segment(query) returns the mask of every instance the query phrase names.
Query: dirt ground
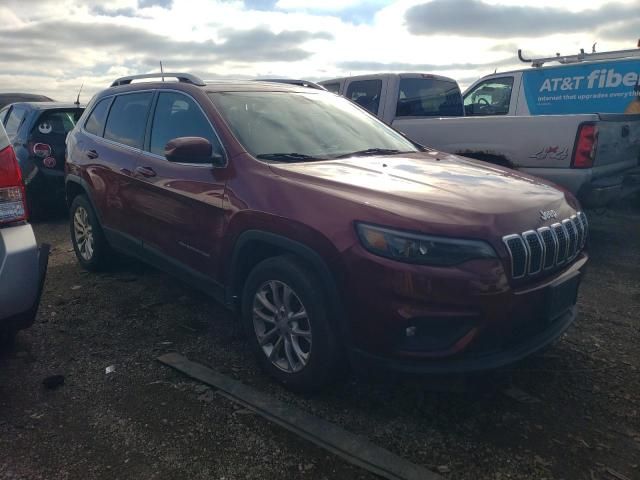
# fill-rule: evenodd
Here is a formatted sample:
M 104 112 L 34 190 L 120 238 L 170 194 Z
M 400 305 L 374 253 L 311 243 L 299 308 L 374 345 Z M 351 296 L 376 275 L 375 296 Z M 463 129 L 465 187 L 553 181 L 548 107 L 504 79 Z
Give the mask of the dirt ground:
M 53 244 L 48 276 L 36 325 L 20 334 L 15 348 L 0 353 L 0 479 L 281 479 L 285 478 L 366 479 L 374 477 L 257 416 L 155 361 L 156 356 L 174 350 L 364 437 L 405 458 L 452 479 L 568 479 L 640 480 L 640 209 L 639 205 L 602 213 L 591 212 L 591 261 L 579 295 L 580 317 L 567 334 L 549 350 L 479 383 L 483 386 L 456 392 L 435 392 L 428 386 L 412 380 L 385 384 L 350 378 L 322 394 L 307 397 L 289 393 L 261 374 L 231 316 L 222 307 L 169 276 L 129 259 L 119 259 L 107 273 L 89 274 L 78 268 L 70 245 L 66 219 L 60 218 L 35 225 L 38 240 Z M 64 375 L 64 385 L 54 390 L 45 389 L 42 380 L 56 374 Z

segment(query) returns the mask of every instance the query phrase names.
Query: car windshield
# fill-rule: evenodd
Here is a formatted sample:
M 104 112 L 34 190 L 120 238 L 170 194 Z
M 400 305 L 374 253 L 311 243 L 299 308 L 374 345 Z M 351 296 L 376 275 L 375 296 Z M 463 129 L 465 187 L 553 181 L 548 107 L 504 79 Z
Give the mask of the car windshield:
M 238 140 L 252 155 L 266 161 L 289 162 L 304 162 L 322 159 L 330 159 L 355 155 L 389 155 L 397 153 L 420 151 L 417 146 L 389 127 L 347 100 L 325 92 L 218 92 L 209 94 Z

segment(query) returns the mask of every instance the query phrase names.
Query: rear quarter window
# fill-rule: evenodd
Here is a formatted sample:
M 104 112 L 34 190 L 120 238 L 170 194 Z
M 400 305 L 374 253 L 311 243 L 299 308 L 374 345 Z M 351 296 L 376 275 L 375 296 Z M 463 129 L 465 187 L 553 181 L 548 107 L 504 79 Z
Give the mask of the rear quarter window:
M 396 112 L 396 117 L 428 117 L 463 116 L 462 95 L 456 82 L 433 78 L 402 78 L 400 82 L 399 95 Z
M 98 102 L 87 119 L 84 126 L 85 130 L 93 135 L 102 136 L 104 131 L 105 122 L 110 104 L 112 99 L 110 98 L 105 98 Z
M 14 136 L 18 131 L 26 115 L 26 108 L 19 106 L 13 106 L 10 110 L 7 118 L 5 124 L 5 129 L 9 137 Z

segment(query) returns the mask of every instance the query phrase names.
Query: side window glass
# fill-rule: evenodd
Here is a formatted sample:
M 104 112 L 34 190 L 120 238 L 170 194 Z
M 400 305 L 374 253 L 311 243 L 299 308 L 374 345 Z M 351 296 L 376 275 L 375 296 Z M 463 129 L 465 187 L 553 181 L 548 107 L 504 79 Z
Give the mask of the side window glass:
M 323 84 L 323 85 L 328 91 L 332 93 L 339 94 L 340 88 L 340 83 L 330 83 L 326 84 Z
M 201 137 L 211 141 L 214 153 L 222 154 L 222 149 L 209 122 L 195 101 L 186 95 L 174 92 L 161 92 L 158 97 L 153 119 L 149 149 L 151 153 L 163 156 L 165 147 L 170 140 L 181 137 Z
M 104 134 L 104 138 L 136 148 L 142 148 L 144 139 L 149 108 L 153 95 L 152 91 L 139 93 L 123 94 L 116 97 L 109 112 Z
M 5 129 L 9 137 L 15 136 L 24 119 L 26 112 L 26 108 L 14 106 L 10 111 L 5 125 Z
M 477 85 L 471 92 L 467 93 L 464 99 L 465 114 L 469 116 L 477 116 L 504 115 L 508 114 L 513 85 L 513 77 L 506 77 L 487 80 Z
M 382 84 L 382 80 L 364 80 L 362 81 L 355 81 L 350 83 L 347 90 L 346 97 L 358 104 L 372 113 L 377 115 L 379 106 Z
M 111 98 L 105 98 L 98 102 L 89 116 L 86 121 L 84 127 L 87 132 L 99 136 L 103 136 L 104 127 L 109 105 L 110 105 Z
M 0 112 L 0 123 L 3 124 L 4 124 L 8 110 L 9 110 L 8 107 L 3 109 Z
M 452 81 L 435 78 L 400 78 L 399 95 L 396 110 L 396 117 L 434 117 L 457 116 L 463 115 L 462 99 L 458 84 Z

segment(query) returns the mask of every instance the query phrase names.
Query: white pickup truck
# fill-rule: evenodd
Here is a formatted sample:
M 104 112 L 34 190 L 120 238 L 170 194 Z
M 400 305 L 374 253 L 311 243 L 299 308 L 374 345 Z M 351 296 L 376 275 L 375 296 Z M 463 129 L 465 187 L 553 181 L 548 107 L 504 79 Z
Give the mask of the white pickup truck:
M 490 75 L 477 81 L 462 96 L 456 82 L 450 78 L 425 74 L 380 74 L 342 78 L 319 82 L 327 89 L 351 99 L 416 142 L 450 152 L 513 168 L 551 180 L 576 194 L 585 207 L 601 207 L 640 189 L 640 115 L 623 113 L 635 111 L 635 103 L 639 103 L 640 60 L 615 60 L 606 62 L 589 62 L 524 70 Z M 589 112 L 621 112 L 617 113 L 593 113 Z

